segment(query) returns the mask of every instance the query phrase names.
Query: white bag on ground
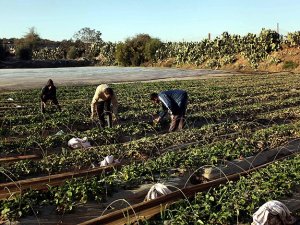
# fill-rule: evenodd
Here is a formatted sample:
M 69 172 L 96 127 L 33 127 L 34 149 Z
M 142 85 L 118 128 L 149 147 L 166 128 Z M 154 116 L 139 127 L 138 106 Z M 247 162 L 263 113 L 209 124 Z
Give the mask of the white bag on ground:
M 100 163 L 100 166 L 107 166 L 113 163 L 114 161 L 114 156 L 112 155 L 108 155 L 110 156 L 106 156 Z M 116 159 L 115 162 L 118 162 Z
M 145 198 L 146 202 L 147 201 L 154 199 L 163 195 L 165 195 L 171 193 L 172 191 L 170 190 L 164 185 L 160 183 L 157 183 L 153 185 L 148 192 Z
M 269 215 L 273 215 L 274 216 L 278 215 L 281 220 L 283 223 L 283 225 L 293 224 L 295 222 L 295 218 L 291 217 L 291 213 L 287 207 L 282 203 L 278 201 L 274 200 L 267 202 L 260 207 L 253 215 L 253 221 L 252 225 L 264 225 L 269 224 L 268 218 L 269 219 L 270 219 Z
M 81 148 L 86 148 L 91 147 L 90 141 L 89 143 L 87 137 L 82 138 L 84 139 L 77 138 L 73 138 L 68 141 L 68 146 L 74 148 L 72 149 Z

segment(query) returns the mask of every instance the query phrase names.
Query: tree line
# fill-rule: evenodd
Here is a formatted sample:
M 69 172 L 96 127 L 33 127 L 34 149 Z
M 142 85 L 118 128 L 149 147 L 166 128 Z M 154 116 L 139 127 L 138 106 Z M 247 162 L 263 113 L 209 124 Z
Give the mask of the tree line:
M 162 43 L 159 38 L 154 38 L 147 34 L 139 34 L 124 41 L 119 43 L 105 42 L 101 39 L 102 32 L 86 27 L 75 33 L 72 39 L 57 42 L 41 38 L 37 33 L 34 28 L 30 28 L 28 33 L 24 35 L 21 39 L 0 39 L 0 43 L 10 43 L 13 49 L 8 48 L 9 45 L 0 45 L 0 61 L 12 55 L 20 59 L 29 60 L 48 60 L 81 59 L 94 61 L 95 64 L 108 66 L 112 65 L 131 66 L 136 66 L 158 64 L 161 62 L 170 62 L 170 66 L 186 64 L 208 68 L 219 68 L 225 65 L 234 63 L 240 57 L 246 59 L 253 68 L 257 68 L 260 62 L 267 59 L 272 63 L 276 64 L 281 63 L 280 59 L 275 57 L 270 57 L 271 53 L 287 47 L 300 47 L 300 31 L 289 33 L 285 36 L 280 35 L 275 31 L 266 29 L 262 29 L 258 35 L 250 33 L 244 36 L 237 35 L 226 32 L 212 40 L 207 39 L 197 42 L 172 42 Z
M 150 37 L 148 34 L 139 34 L 132 38 L 128 38 L 124 43 L 120 43 L 104 42 L 101 37 L 102 33 L 99 31 L 87 27 L 83 28 L 74 34 L 72 39 L 60 41 L 53 41 L 46 39 L 42 39 L 33 26 L 22 38 L 18 39 L 14 38 L 6 39 L 0 39 L 0 60 L 4 60 L 13 57 L 24 60 L 51 60 L 74 59 L 79 59 L 96 60 L 103 64 L 114 65 L 116 64 L 126 66 L 138 66 L 146 62 L 153 60 L 155 52 L 163 44 L 159 39 Z

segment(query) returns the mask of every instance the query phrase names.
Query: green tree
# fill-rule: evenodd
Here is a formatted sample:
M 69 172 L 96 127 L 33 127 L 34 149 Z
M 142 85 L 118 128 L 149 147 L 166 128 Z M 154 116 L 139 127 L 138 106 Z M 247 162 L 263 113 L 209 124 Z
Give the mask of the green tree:
M 40 45 L 41 41 L 41 39 L 39 35 L 34 27 L 30 27 L 28 33 L 25 34 L 21 39 L 17 41 L 17 45 L 25 46 L 33 50 L 37 49 Z
M 162 47 L 162 43 L 159 39 L 155 38 L 154 38 L 150 40 L 146 43 L 145 48 L 145 56 L 146 60 L 154 62 L 156 59 L 156 54 L 157 50 L 161 48 Z
M 16 55 L 19 59 L 26 60 L 31 60 L 32 58 L 33 51 L 32 50 L 30 47 L 23 45 L 21 45 L 17 47 L 16 50 Z
M 99 31 L 94 30 L 96 29 L 87 28 L 89 27 L 84 27 L 74 34 L 73 38 L 76 40 L 79 40 L 83 42 L 84 43 L 89 43 L 102 42 L 101 35 L 103 34 Z
M 28 33 L 24 35 L 24 37 L 17 41 L 16 44 L 16 55 L 21 59 L 27 60 L 31 60 L 33 50 L 37 50 L 40 45 L 41 41 L 41 39 L 39 35 L 36 31 L 34 27 L 30 27 Z
M 1 44 L 0 47 L 0 60 L 2 60 L 6 58 L 7 53 L 5 49 Z
M 130 66 L 131 64 L 130 57 L 131 59 L 131 51 L 129 46 L 124 43 L 120 42 L 122 43 L 118 43 L 116 47 L 116 59 L 119 65 L 126 66 Z
M 151 38 L 148 34 L 139 34 L 135 36 L 136 37 L 125 39 L 127 40 L 123 43 L 119 43 L 117 46 L 116 51 L 116 59 L 119 65 L 128 66 L 139 66 L 148 61 L 154 59 L 154 55 L 156 51 L 160 45 L 160 43 L 159 39 L 155 39 Z
M 78 49 L 74 46 L 71 46 L 68 51 L 67 54 L 67 58 L 70 59 L 76 59 L 79 55 Z

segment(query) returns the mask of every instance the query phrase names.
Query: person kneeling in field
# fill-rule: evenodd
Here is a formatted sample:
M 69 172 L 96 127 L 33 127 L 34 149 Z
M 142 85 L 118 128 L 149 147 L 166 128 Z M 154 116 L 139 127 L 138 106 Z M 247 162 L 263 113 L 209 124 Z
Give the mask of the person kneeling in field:
M 61 108 L 58 102 L 56 95 L 56 88 L 52 80 L 50 79 L 49 79 L 46 85 L 43 87 L 41 95 L 41 109 L 42 113 L 45 113 L 45 109 L 46 103 L 48 100 L 51 100 L 53 104 L 55 104 L 60 112 L 61 110 Z
M 112 112 L 114 115 L 116 119 L 118 103 L 116 96 L 113 90 L 106 84 L 102 84 L 97 87 L 97 88 L 91 103 L 91 118 L 94 119 L 95 115 L 96 111 L 97 112 L 100 122 L 101 127 L 105 127 L 105 115 L 109 116 L 108 117 L 108 127 L 112 127 Z M 111 108 L 111 104 L 112 106 L 112 111 Z
M 187 92 L 182 90 L 168 90 L 170 91 L 165 91 L 158 93 L 152 93 L 150 96 L 151 101 L 156 104 L 161 103 L 162 103 L 162 105 L 163 111 L 156 117 L 155 118 L 153 122 L 156 123 L 160 122 L 163 117 L 169 112 L 171 116 L 171 122 L 169 130 L 169 132 L 180 130 L 184 127 L 186 110 L 187 106 L 188 98 Z

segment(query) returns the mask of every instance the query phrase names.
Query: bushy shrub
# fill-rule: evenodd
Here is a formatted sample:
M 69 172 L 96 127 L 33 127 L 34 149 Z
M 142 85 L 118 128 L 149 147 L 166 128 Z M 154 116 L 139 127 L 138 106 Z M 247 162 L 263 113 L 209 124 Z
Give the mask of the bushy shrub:
M 72 46 L 72 48 L 71 46 L 67 53 L 67 59 L 76 59 L 77 58 L 79 54 L 78 55 L 78 51 L 76 47 Z
M 291 47 L 300 46 L 300 31 L 295 31 L 297 32 L 289 33 L 287 34 L 285 42 L 287 45 Z
M 291 70 L 296 68 L 300 65 L 298 63 L 291 61 L 285 61 L 282 68 L 285 70 Z
M 28 46 L 20 45 L 22 46 L 18 46 L 16 49 L 16 55 L 19 59 L 24 60 L 31 60 L 32 58 L 32 49 Z
M 116 47 L 116 59 L 119 65 L 126 66 L 130 66 L 131 64 L 130 57 L 131 59 L 131 54 L 130 47 L 124 43 L 118 43 Z
M 162 47 L 162 43 L 159 39 L 155 38 L 151 39 L 146 43 L 145 48 L 145 56 L 146 60 L 154 62 L 156 61 L 156 53 L 158 49 Z
M 116 48 L 116 59 L 119 65 L 128 66 L 139 66 L 146 62 L 147 62 L 154 59 L 155 58 L 155 54 L 157 50 L 161 45 L 161 43 L 159 39 L 155 39 L 151 38 L 148 34 L 139 34 L 132 38 L 127 39 L 124 43 L 119 43 Z
M 0 46 L 0 60 L 2 60 L 6 58 L 6 52 L 5 48 L 1 45 Z

